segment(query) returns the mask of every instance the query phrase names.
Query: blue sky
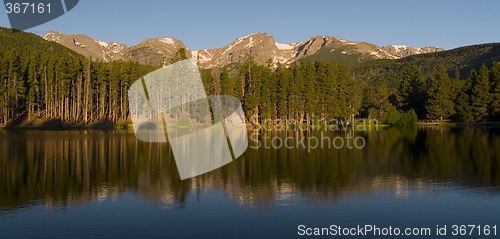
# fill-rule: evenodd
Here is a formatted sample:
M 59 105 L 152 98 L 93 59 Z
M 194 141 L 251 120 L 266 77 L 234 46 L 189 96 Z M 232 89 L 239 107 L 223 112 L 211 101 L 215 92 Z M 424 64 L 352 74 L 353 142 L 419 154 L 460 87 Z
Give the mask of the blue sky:
M 106 41 L 115 41 L 134 45 L 145 39 L 166 36 L 179 37 L 190 49 L 199 49 L 221 47 L 231 42 L 236 38 L 256 32 L 266 32 L 274 36 L 278 42 L 285 43 L 302 41 L 316 35 L 331 35 L 355 41 L 365 41 L 379 45 L 402 44 L 420 47 L 429 45 L 442 47 L 448 49 L 466 45 L 491 42 L 500 42 L 500 1 L 491 0 L 469 1 L 435 0 L 403 1 L 404 0 L 304 1 L 257 0 L 253 1 L 195 1 L 191 0 L 181 1 L 153 0 L 136 1 L 120 0 L 80 0 L 79 5 L 62 17 L 28 31 L 41 35 L 52 29 L 68 34 L 81 33 Z M 10 27 L 3 7 L 0 16 L 0 26 Z

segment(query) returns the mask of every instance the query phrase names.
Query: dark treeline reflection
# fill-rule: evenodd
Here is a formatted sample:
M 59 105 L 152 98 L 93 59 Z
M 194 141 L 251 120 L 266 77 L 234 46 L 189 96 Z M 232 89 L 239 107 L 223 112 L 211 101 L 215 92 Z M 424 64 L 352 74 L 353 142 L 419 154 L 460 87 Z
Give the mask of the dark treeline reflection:
M 428 189 L 440 183 L 451 183 L 469 188 L 497 187 L 500 183 L 500 133 L 494 129 L 472 128 L 433 128 L 420 129 L 414 128 L 402 129 L 388 128 L 375 131 L 355 133 L 316 131 L 276 131 L 256 130 L 250 131 L 250 147 L 244 156 L 224 167 L 210 173 L 191 179 L 180 181 L 170 147 L 166 144 L 154 144 L 137 141 L 130 131 L 0 131 L 0 209 L 5 210 L 41 204 L 47 207 L 60 207 L 68 204 L 119 197 L 123 192 L 130 192 L 162 204 L 183 206 L 190 193 L 213 190 L 223 191 L 239 204 L 252 205 L 293 204 L 293 199 L 299 196 L 314 200 L 334 200 L 356 193 L 370 193 L 379 190 L 389 190 L 404 196 L 413 185 Z M 366 147 L 362 149 L 336 149 L 332 146 L 308 150 L 294 141 L 288 141 L 294 148 L 264 148 L 271 145 L 273 137 L 281 138 L 292 137 L 296 139 L 316 137 L 321 139 L 322 135 L 332 137 L 362 137 L 366 139 Z M 260 143 L 260 149 L 254 149 Z

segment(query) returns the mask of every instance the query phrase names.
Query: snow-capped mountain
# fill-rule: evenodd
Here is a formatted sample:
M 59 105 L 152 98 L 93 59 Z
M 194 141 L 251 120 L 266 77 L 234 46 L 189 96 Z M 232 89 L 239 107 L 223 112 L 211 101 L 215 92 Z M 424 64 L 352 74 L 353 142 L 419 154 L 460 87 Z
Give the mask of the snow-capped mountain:
M 434 52 L 438 52 L 444 50 L 444 49 L 429 46 L 421 48 L 415 48 L 410 46 L 400 45 L 388 45 L 390 46 L 386 46 L 382 47 L 383 50 L 399 58 L 417 54 L 429 53 Z
M 178 39 L 170 37 L 160 37 L 162 38 L 149 39 L 140 43 L 137 45 L 127 49 L 127 55 L 130 60 L 143 64 L 150 65 L 166 65 L 170 63 L 170 59 L 175 56 L 176 52 L 180 49 L 183 48 L 187 49 L 187 47 Z M 189 50 L 186 49 L 187 57 L 191 57 Z
M 51 31 L 46 34 L 42 37 L 46 40 L 56 42 L 74 51 L 87 57 L 91 57 L 93 59 L 98 59 L 104 61 L 120 60 L 124 60 L 128 59 L 126 53 L 127 45 L 115 42 L 110 42 L 110 43 L 101 41 L 82 34 L 66 35 L 55 31 Z
M 181 41 L 175 38 L 167 37 L 146 40 L 135 46 L 129 48 L 125 44 L 114 42 L 106 42 L 99 40 L 80 34 L 67 35 L 54 31 L 50 31 L 42 37 L 46 40 L 56 42 L 81 54 L 86 57 L 107 62 L 115 60 L 130 60 L 138 62 L 142 64 L 151 65 L 164 65 L 169 63 L 169 59 L 174 56 L 178 49 L 186 47 Z M 191 57 L 190 52 L 188 52 L 188 57 Z
M 192 51 L 193 56 L 201 66 L 206 68 L 219 67 L 232 63 L 239 62 L 243 62 L 251 58 L 256 62 L 260 64 L 270 64 L 275 65 L 279 64 L 288 65 L 300 59 L 308 57 L 320 59 L 350 62 L 354 59 L 359 62 L 377 59 L 397 59 L 416 54 L 420 54 L 441 51 L 445 49 L 434 47 L 415 48 L 408 46 L 389 46 L 381 47 L 365 42 L 354 42 L 331 36 L 320 36 L 314 37 L 302 42 L 286 44 L 280 43 L 275 41 L 274 37 L 267 34 L 258 32 L 247 36 L 238 38 L 230 44 L 222 48 L 204 50 Z
M 197 50 L 189 50 L 178 38 L 164 37 L 146 40 L 135 46 L 129 48 L 124 44 L 115 42 L 107 43 L 81 34 L 67 35 L 52 31 L 43 36 L 45 40 L 57 42 L 85 56 L 104 61 L 121 60 L 130 60 L 149 65 L 166 65 L 179 49 L 185 48 L 187 57 L 194 57 L 202 68 L 208 68 L 221 67 L 233 63 L 244 62 L 252 58 L 258 64 L 275 66 L 279 64 L 288 65 L 303 58 L 330 60 L 336 60 L 340 62 L 362 62 L 377 59 L 396 59 L 412 55 L 442 51 L 442 48 L 433 47 L 415 48 L 410 46 L 394 45 L 381 47 L 365 42 L 355 42 L 331 36 L 317 36 L 301 42 L 287 44 L 276 42 L 274 37 L 265 33 L 254 33 L 250 35 L 238 38 L 228 45 L 221 48 L 217 48 Z

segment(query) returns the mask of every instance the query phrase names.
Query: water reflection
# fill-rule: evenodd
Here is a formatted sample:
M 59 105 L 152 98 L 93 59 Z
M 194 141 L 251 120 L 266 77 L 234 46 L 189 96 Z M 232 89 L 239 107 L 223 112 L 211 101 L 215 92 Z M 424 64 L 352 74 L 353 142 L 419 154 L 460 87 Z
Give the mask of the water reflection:
M 125 192 L 131 192 L 168 207 L 182 207 L 189 194 L 200 194 L 204 191 L 216 190 L 223 191 L 233 199 L 235 203 L 249 206 L 294 205 L 299 198 L 305 198 L 313 202 L 331 202 L 357 194 L 369 194 L 383 190 L 402 198 L 409 197 L 410 192 L 432 193 L 436 185 L 451 184 L 496 194 L 500 182 L 500 132 L 494 129 L 469 128 L 455 129 L 388 129 L 354 134 L 364 137 L 367 143 L 365 149 L 324 149 L 282 148 L 278 149 L 250 148 L 243 156 L 222 168 L 195 178 L 181 181 L 169 145 L 160 143 L 147 143 L 136 140 L 133 132 L 119 131 L 0 131 L 0 209 L 4 211 L 41 204 L 46 207 L 63 207 L 68 204 L 83 203 L 93 200 L 98 201 L 116 198 Z M 252 132 L 250 144 L 267 140 L 270 135 L 277 137 L 308 137 L 318 135 L 320 131 L 289 131 L 264 131 Z M 327 132 L 332 137 L 346 133 Z

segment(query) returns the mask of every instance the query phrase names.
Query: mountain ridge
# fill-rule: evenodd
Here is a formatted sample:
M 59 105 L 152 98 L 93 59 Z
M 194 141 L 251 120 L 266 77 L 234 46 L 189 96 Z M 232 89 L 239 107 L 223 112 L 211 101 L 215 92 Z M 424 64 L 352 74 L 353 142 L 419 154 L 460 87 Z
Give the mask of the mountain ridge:
M 168 65 L 178 50 L 182 48 L 186 49 L 186 57 L 194 57 L 202 68 L 212 68 L 221 67 L 233 63 L 241 62 L 252 59 L 258 64 L 275 66 L 279 64 L 288 66 L 301 59 L 306 58 L 324 60 L 336 60 L 342 63 L 359 63 L 381 59 L 398 59 L 413 55 L 443 51 L 445 49 L 431 46 L 419 48 L 403 45 L 390 45 L 381 47 L 367 42 L 355 42 L 332 36 L 316 36 L 300 42 L 286 44 L 277 42 L 273 36 L 266 33 L 257 32 L 236 39 L 224 47 L 196 50 L 191 50 L 179 39 L 167 36 L 145 40 L 134 46 L 129 47 L 125 44 L 117 42 L 106 42 L 81 34 L 73 34 L 69 35 L 54 31 L 49 31 L 43 38 L 48 41 L 53 41 L 73 50 L 89 58 L 105 61 L 124 60 L 129 60 L 148 65 Z

